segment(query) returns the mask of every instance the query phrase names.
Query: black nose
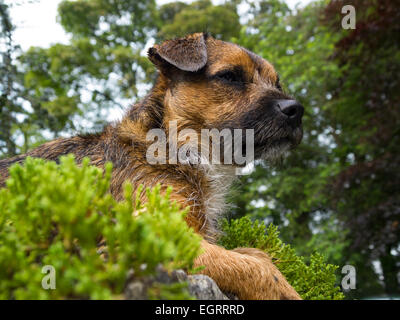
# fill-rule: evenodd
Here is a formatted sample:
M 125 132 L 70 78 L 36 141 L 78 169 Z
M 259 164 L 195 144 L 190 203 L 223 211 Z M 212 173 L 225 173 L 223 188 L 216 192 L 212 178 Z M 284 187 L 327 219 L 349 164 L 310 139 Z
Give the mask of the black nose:
M 296 123 L 300 122 L 304 112 L 304 109 L 302 105 L 295 100 L 276 100 L 276 105 L 283 114 L 291 121 Z

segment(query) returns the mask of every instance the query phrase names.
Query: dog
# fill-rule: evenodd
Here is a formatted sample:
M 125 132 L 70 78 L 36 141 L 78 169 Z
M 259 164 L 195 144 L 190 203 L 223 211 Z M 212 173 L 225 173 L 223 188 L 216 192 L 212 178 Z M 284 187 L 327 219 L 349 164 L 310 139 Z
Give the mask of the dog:
M 27 156 L 57 161 L 60 156 L 72 153 L 78 163 L 85 157 L 89 157 L 92 165 L 102 168 L 109 161 L 113 163 L 113 168 L 110 191 L 116 200 L 123 200 L 123 183 L 127 180 L 131 182 L 135 192 L 139 185 L 150 187 L 160 184 L 163 191 L 169 186 L 173 187 L 171 198 L 183 207 L 189 206 L 189 212 L 185 218 L 189 226 L 202 236 L 202 252 L 195 261 L 195 266 L 206 266 L 201 272 L 211 277 L 223 291 L 235 294 L 240 299 L 300 299 L 299 295 L 290 285 L 264 252 L 251 248 L 242 248 L 227 250 L 217 245 L 218 227 L 216 222 L 225 209 L 224 197 L 236 176 L 235 171 L 240 165 L 234 161 L 230 164 L 214 164 L 206 161 L 200 164 L 172 162 L 150 164 L 146 156 L 151 145 L 147 135 L 150 130 L 163 130 L 168 143 L 183 144 L 172 139 L 172 133 L 168 124 L 175 123 L 179 132 L 189 128 L 192 135 L 199 135 L 203 128 L 232 131 L 236 129 L 253 130 L 254 139 L 253 146 L 255 159 L 271 159 L 297 146 L 301 142 L 303 106 L 282 91 L 278 75 L 271 64 L 259 56 L 238 45 L 216 39 L 205 33 L 195 33 L 182 38 L 167 41 L 155 45 L 148 50 L 148 57 L 158 70 L 158 77 L 150 93 L 140 102 L 130 108 L 121 121 L 107 125 L 102 132 L 58 139 L 48 142 L 25 154 L 0 161 L 0 185 L 4 185 L 8 172 L 7 168 L 14 163 L 22 163 Z M 159 148 L 158 156 L 163 153 L 168 158 L 171 153 Z M 209 156 L 198 152 L 197 157 Z

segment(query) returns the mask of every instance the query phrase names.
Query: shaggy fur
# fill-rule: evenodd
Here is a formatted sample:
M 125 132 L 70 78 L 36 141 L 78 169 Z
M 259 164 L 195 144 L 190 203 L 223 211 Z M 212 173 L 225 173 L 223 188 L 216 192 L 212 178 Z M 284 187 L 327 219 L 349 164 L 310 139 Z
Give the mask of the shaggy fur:
M 0 161 L 0 187 L 8 176 L 7 169 L 13 163 L 22 162 L 28 156 L 57 161 L 60 156 L 73 153 L 79 163 L 84 157 L 89 157 L 93 165 L 102 168 L 108 160 L 114 163 L 110 191 L 117 200 L 123 199 L 123 182 L 129 180 L 136 189 L 140 184 L 150 188 L 160 183 L 164 191 L 170 184 L 173 188 L 172 199 L 184 206 L 190 206 L 190 211 L 186 218 L 187 223 L 205 239 L 202 243 L 203 252 L 196 261 L 196 266 L 205 265 L 203 273 L 211 276 L 224 291 L 235 293 L 240 299 L 301 299 L 274 265 L 266 254 L 256 249 L 244 248 L 228 251 L 214 244 L 217 236 L 216 221 L 224 211 L 225 205 L 224 198 L 235 176 L 237 165 L 209 164 L 208 155 L 198 153 L 198 157 L 206 159 L 204 163 L 197 165 L 186 163 L 149 164 L 146 159 L 146 152 L 152 142 L 146 141 L 146 134 L 151 129 L 159 128 L 164 130 L 169 138 L 168 121 L 177 121 L 178 131 L 191 127 L 199 138 L 201 129 L 255 129 L 255 153 L 258 158 L 274 157 L 297 145 L 301 139 L 301 114 L 291 121 L 276 108 L 275 101 L 291 99 L 282 92 L 277 74 L 271 64 L 258 56 L 236 45 L 217 40 L 200 32 L 181 39 L 169 40 L 150 49 L 148 55 L 159 71 L 159 76 L 152 90 L 144 99 L 129 110 L 121 121 L 109 125 L 100 133 L 59 139 L 46 143 L 24 155 Z

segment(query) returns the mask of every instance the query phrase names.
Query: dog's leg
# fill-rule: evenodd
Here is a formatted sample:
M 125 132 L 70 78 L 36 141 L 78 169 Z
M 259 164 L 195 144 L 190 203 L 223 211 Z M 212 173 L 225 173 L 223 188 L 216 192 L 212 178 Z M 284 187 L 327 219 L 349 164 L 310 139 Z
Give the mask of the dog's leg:
M 246 248 L 240 248 L 233 250 L 228 250 L 203 240 L 202 245 L 203 252 L 195 261 L 195 267 L 205 266 L 201 273 L 208 275 L 214 280 L 223 291 L 234 293 L 241 299 L 267 300 L 290 299 L 297 300 L 301 299 L 297 292 L 290 286 L 284 277 L 274 265 L 266 253 L 256 249 Z

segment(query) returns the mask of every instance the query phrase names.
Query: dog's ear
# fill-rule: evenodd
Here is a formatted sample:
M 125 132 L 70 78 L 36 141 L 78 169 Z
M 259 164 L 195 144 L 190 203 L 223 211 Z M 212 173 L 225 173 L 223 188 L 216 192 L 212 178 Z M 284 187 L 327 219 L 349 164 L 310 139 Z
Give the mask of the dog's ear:
M 189 35 L 184 38 L 180 38 L 172 40 L 168 40 L 159 45 L 155 45 L 148 50 L 148 57 L 157 67 L 163 71 L 172 65 L 181 70 L 186 71 L 193 72 L 197 71 L 205 66 L 207 62 L 207 54 L 206 39 L 207 35 L 203 33 L 194 33 L 196 34 Z

